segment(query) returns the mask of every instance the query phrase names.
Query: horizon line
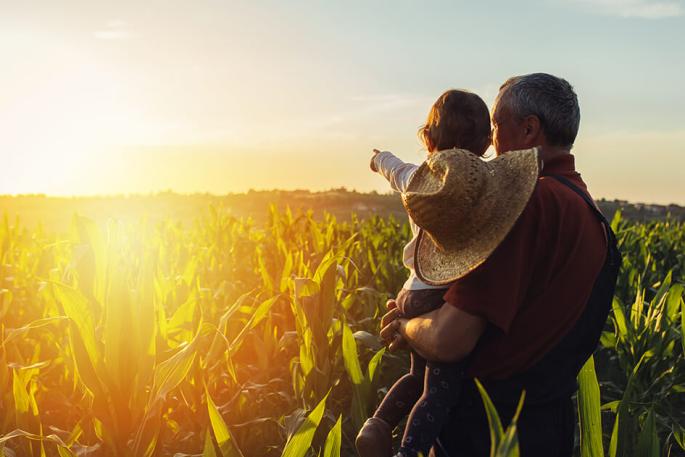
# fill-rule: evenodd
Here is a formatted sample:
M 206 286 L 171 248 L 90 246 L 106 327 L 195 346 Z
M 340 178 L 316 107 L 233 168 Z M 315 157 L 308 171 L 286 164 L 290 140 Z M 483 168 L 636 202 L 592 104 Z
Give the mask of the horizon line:
M 34 198 L 57 199 L 69 199 L 73 200 L 82 199 L 105 199 L 128 198 L 155 197 L 167 195 L 182 197 L 204 196 L 217 198 L 239 196 L 247 196 L 253 193 L 297 193 L 324 194 L 334 192 L 343 192 L 364 195 L 393 196 L 396 192 L 391 191 L 381 192 L 374 190 L 364 191 L 353 188 L 342 187 L 334 187 L 320 190 L 306 189 L 281 189 L 277 188 L 265 189 L 250 189 L 240 192 L 230 192 L 219 194 L 207 191 L 187 192 L 181 192 L 170 189 L 157 191 L 109 194 L 60 194 L 32 193 L 0 194 L 0 198 Z M 643 205 L 652 206 L 685 208 L 685 203 L 659 203 L 640 201 L 634 201 L 617 198 L 598 197 L 595 201 L 622 203 L 634 205 Z

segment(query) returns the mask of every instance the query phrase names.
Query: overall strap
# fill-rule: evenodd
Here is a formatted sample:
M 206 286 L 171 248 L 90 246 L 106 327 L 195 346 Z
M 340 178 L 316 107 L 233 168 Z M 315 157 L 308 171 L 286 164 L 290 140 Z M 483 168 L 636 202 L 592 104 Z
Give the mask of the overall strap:
M 568 179 L 559 175 L 549 175 L 549 177 L 553 178 L 573 191 L 581 197 L 588 205 L 596 216 L 605 227 L 609 243 L 609 248 L 612 249 L 616 244 L 616 238 L 610 224 L 602 212 L 598 208 L 593 200 L 589 196 L 589 195 Z
M 595 213 L 604 223 L 608 223 L 605 217 L 598 209 L 594 202 L 589 196 L 589 195 L 568 179 L 562 176 L 558 175 L 549 175 L 549 177 L 553 178 L 558 181 L 572 190 L 582 198 L 591 208 Z

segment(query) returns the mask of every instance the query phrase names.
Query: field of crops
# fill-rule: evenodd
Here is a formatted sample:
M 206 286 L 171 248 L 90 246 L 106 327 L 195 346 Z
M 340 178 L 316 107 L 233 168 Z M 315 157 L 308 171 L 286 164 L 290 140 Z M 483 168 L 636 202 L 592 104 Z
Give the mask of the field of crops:
M 392 382 L 406 369 L 406 354 L 385 353 L 376 338 L 385 300 L 399 289 L 407 275 L 401 264 L 401 250 L 410 233 L 407 225 L 390 217 L 338 222 L 330 215 L 318 221 L 310 214 L 272 211 L 265 226 L 231 217 L 214 208 L 191 226 L 172 220 L 157 224 L 126 225 L 112 221 L 102 227 L 83 217 L 75 217 L 70 235 L 58 235 L 42 227 L 29 230 L 6 218 L 0 222 L 0 456 L 253 456 L 352 456 L 353 436 Z M 581 373 L 579 456 L 685 456 L 685 315 L 683 308 L 685 269 L 685 223 L 668 221 L 640 224 L 621 221 L 619 214 L 613 221 L 625 257 L 612 314 L 595 357 L 596 375 L 591 363 Z

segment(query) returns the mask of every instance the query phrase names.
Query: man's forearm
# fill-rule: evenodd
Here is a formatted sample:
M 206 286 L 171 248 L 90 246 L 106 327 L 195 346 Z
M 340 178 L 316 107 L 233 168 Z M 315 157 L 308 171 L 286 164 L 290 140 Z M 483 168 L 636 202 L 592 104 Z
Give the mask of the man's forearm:
M 405 339 L 416 352 L 423 357 L 428 360 L 438 361 L 439 357 L 437 349 L 437 332 L 434 323 L 437 316 L 437 310 L 408 320 L 400 327 L 400 332 Z
M 485 329 L 486 322 L 482 319 L 459 310 L 449 304 L 445 304 L 439 309 L 415 318 L 402 321 L 399 331 L 416 352 L 428 360 L 439 362 L 452 362 L 460 360 L 467 356 L 472 350 Z

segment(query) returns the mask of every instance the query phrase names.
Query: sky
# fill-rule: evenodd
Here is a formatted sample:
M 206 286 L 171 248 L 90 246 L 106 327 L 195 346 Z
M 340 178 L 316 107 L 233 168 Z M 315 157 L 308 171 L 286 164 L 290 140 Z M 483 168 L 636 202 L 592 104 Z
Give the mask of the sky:
M 685 204 L 685 0 L 384 1 L 182 1 L 0 0 L 0 194 L 44 193 L 54 195 L 130 194 L 162 191 L 227 193 L 258 189 L 346 189 L 389 191 L 387 183 L 368 168 L 372 148 L 391 150 L 406 161 L 421 163 L 426 153 L 415 135 L 433 102 L 447 88 L 465 88 L 480 94 L 491 107 L 499 87 L 510 76 L 543 71 L 568 79 L 578 92 L 582 121 L 574 150 L 577 166 L 595 197 L 643 202 Z

